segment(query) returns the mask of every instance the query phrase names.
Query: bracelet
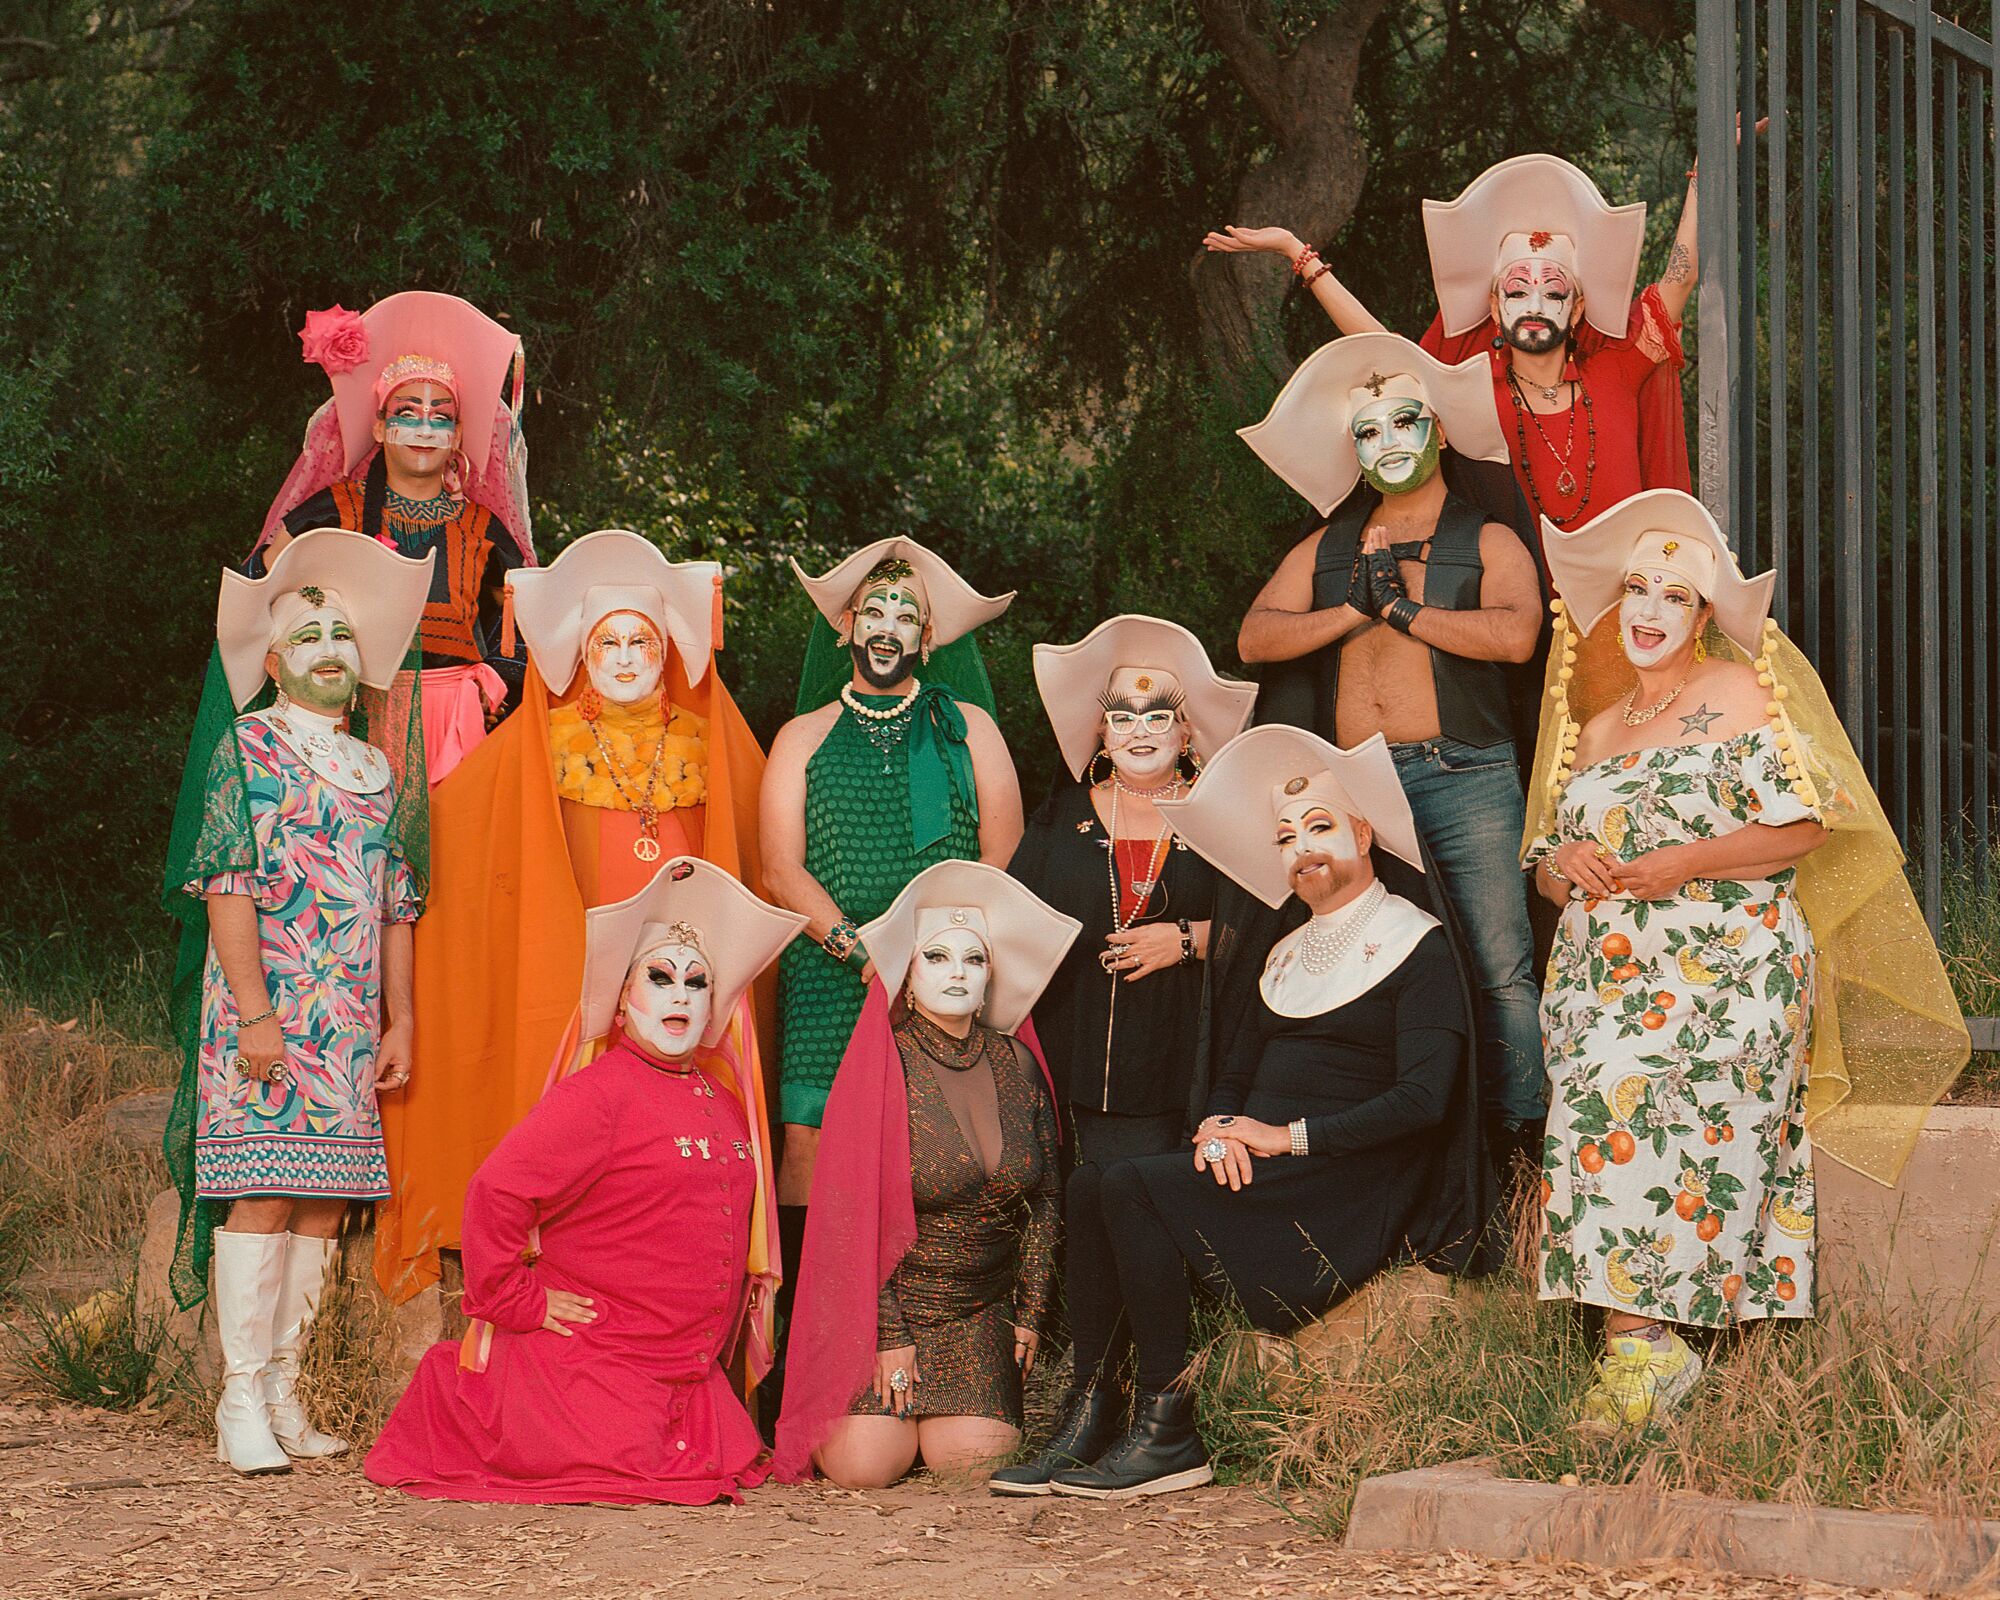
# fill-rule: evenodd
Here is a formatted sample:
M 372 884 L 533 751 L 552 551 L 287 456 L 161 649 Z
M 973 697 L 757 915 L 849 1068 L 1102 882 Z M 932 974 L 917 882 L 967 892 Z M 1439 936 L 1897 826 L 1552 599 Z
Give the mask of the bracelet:
M 1552 852 L 1542 863 L 1552 880 L 1561 884 L 1568 884 L 1574 882 L 1559 866 Z
M 277 1016 L 277 1009 L 274 1004 L 260 1014 L 250 1017 L 239 1017 L 237 1026 L 241 1028 L 260 1024 Z
M 1183 918 L 1177 922 L 1180 937 L 1181 951 L 1178 965 L 1190 965 L 1196 958 L 1190 920 Z
M 1309 1147 L 1306 1122 L 1304 1118 L 1299 1118 L 1287 1125 L 1291 1140 L 1291 1154 L 1295 1156 L 1304 1156 L 1309 1154 Z
M 1405 636 L 1409 635 L 1413 624 L 1422 609 L 1421 604 L 1403 596 L 1392 601 L 1382 615 L 1382 620 Z
M 854 949 L 859 939 L 858 929 L 851 919 L 842 916 L 831 928 L 821 943 L 823 950 L 836 961 L 845 962 Z
M 844 965 L 859 975 L 864 972 L 870 959 L 865 947 L 858 938 L 842 961 Z
M 1305 244 L 1298 258 L 1291 264 L 1292 273 L 1303 280 L 1310 264 L 1320 260 L 1319 251 L 1310 244 Z
M 1310 275 L 1301 279 L 1301 286 L 1309 290 L 1322 277 L 1328 275 L 1331 271 L 1331 266 L 1322 259 L 1317 268 Z

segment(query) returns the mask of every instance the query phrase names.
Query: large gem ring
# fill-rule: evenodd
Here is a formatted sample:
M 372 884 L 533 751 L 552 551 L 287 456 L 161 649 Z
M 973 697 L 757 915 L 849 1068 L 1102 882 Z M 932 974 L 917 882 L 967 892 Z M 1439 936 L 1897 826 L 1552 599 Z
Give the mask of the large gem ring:
M 1226 1157 L 1226 1146 L 1220 1138 L 1211 1138 L 1202 1144 L 1200 1152 L 1204 1159 L 1210 1162 L 1219 1162 Z
M 890 1374 L 889 1385 L 893 1392 L 900 1394 L 908 1390 L 911 1382 L 905 1369 L 899 1367 Z

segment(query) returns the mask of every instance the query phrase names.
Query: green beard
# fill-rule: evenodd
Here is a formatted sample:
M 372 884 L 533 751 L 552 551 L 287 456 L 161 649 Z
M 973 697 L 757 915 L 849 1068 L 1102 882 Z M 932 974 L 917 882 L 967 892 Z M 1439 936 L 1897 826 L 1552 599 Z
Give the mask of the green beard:
M 279 670 L 279 686 L 282 693 L 290 700 L 322 715 L 337 715 L 348 707 L 356 691 L 357 679 L 351 668 L 337 657 L 324 657 L 304 674 L 295 674 L 280 661 Z M 334 684 L 322 684 L 312 677 L 313 669 L 330 662 L 343 668 L 341 677 Z
M 1434 426 L 1429 429 L 1426 443 L 1417 457 L 1415 469 L 1404 479 L 1392 483 L 1378 476 L 1372 468 L 1362 468 L 1362 474 L 1366 482 L 1379 493 L 1385 496 L 1394 496 L 1412 492 L 1424 486 L 1437 470 L 1440 457 L 1439 429 Z

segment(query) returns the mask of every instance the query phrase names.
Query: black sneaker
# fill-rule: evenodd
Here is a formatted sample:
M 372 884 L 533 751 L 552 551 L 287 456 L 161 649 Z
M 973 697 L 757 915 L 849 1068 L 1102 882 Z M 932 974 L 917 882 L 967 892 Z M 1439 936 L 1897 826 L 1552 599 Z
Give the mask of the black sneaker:
M 1125 1499 L 1167 1493 L 1211 1483 L 1214 1474 L 1193 1421 L 1193 1397 L 1180 1389 L 1138 1395 L 1130 1428 L 1093 1465 L 1058 1472 L 1049 1484 L 1054 1493 L 1092 1498 Z
M 1059 1471 L 1088 1465 L 1118 1438 L 1123 1427 L 1127 1396 L 1123 1391 L 1095 1384 L 1081 1392 L 1071 1391 L 1057 1428 L 1039 1452 L 1028 1461 L 996 1471 L 989 1479 L 989 1490 L 998 1495 L 1035 1496 L 1052 1493 L 1050 1481 Z

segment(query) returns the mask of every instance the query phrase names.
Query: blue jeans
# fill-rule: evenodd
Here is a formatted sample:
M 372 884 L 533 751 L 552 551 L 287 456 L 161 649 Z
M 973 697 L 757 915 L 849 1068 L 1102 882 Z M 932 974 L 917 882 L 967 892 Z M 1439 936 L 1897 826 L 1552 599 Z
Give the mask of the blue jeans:
M 1418 829 L 1467 941 L 1480 1008 L 1478 1023 L 1482 1100 L 1488 1114 L 1512 1125 L 1540 1125 L 1547 1111 L 1546 1077 L 1541 1044 L 1538 989 L 1532 975 L 1532 943 L 1524 877 L 1517 860 L 1525 823 L 1524 800 L 1512 743 L 1478 747 L 1443 737 L 1390 747 Z

